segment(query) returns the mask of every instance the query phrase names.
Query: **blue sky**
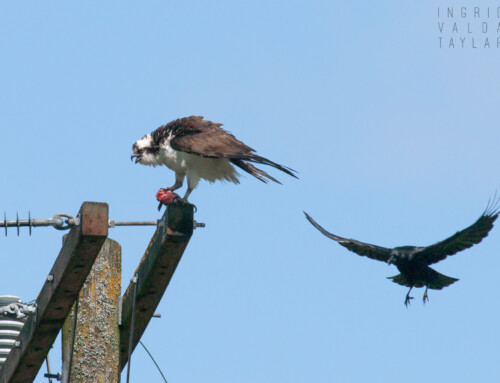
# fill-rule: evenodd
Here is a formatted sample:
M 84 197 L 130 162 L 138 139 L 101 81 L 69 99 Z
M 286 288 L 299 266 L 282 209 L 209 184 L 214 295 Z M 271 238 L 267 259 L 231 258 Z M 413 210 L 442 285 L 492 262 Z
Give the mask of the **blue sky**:
M 500 184 L 498 102 L 500 49 L 439 49 L 437 8 L 454 5 L 434 2 L 366 1 L 359 3 L 283 1 L 88 2 L 3 2 L 0 6 L 0 138 L 2 166 L 1 208 L 14 218 L 17 209 L 24 218 L 30 208 L 33 217 L 49 217 L 60 211 L 75 214 L 83 201 L 107 201 L 114 220 L 157 219 L 155 190 L 173 184 L 174 176 L 168 169 L 141 167 L 130 162 L 131 144 L 146 133 L 175 118 L 196 114 L 218 122 L 264 156 L 298 170 L 300 181 L 270 170 L 284 185 L 265 185 L 247 175 L 239 186 L 201 183 L 190 198 L 199 207 L 195 218 L 208 226 L 195 232 L 159 308 L 163 317 L 152 321 L 143 338 L 171 382 L 379 382 L 498 381 L 499 310 L 497 306 L 500 234 L 495 227 L 486 241 L 435 266 L 438 271 L 461 280 L 442 291 L 429 291 L 430 303 L 422 306 L 422 288 L 414 291 L 415 300 L 407 310 L 402 303 L 408 290 L 384 278 L 398 273 L 395 268 L 357 256 L 317 232 L 303 217 L 304 209 L 332 233 L 384 246 L 432 244 L 475 222 Z M 51 229 L 36 229 L 31 239 L 26 232 L 0 239 L 3 258 L 0 293 L 19 295 L 27 301 L 35 298 L 61 246 L 61 233 Z M 109 235 L 123 246 L 123 287 L 127 286 L 154 230 L 150 228 L 116 228 Z M 144 351 L 139 347 L 133 356 L 132 381 L 161 382 L 160 377 Z M 51 353 L 53 369 L 59 370 L 59 339 Z M 495 7 L 495 3 L 466 1 L 463 6 Z M 496 41 L 497 18 L 487 20 Z M 443 22 L 474 23 L 471 17 Z M 472 34 L 478 41 L 485 37 L 476 30 Z

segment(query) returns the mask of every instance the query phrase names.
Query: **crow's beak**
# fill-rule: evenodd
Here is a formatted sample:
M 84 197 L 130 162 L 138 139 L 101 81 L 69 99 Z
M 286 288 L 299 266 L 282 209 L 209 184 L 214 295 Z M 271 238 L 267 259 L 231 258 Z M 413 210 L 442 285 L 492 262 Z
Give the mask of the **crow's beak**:
M 141 159 L 143 157 L 139 154 L 135 154 L 135 153 L 131 155 L 131 162 L 135 157 L 135 161 L 136 165 Z

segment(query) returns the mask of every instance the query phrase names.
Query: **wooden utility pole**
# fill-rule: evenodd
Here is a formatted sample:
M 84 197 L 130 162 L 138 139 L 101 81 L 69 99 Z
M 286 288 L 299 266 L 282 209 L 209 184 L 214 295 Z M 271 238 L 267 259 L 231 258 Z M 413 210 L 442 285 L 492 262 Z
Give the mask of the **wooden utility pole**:
M 121 280 L 121 248 L 118 243 L 107 238 L 109 226 L 113 227 L 117 223 L 109 220 L 107 203 L 84 202 L 71 230 L 64 239 L 61 251 L 37 298 L 37 313 L 29 317 L 18 339 L 16 346 L 10 353 L 0 372 L 0 383 L 28 383 L 34 380 L 59 331 L 63 326 L 63 383 L 116 383 L 120 381 L 121 370 L 125 367 L 154 313 L 170 281 L 192 235 L 195 224 L 193 204 L 169 204 L 162 218 L 156 222 L 157 228 L 135 273 L 137 280 L 129 285 L 120 304 Z
M 170 281 L 192 235 L 194 226 L 193 205 L 181 204 L 173 204 L 168 206 L 135 273 L 139 280 L 129 285 L 123 297 L 121 318 L 119 318 L 119 298 L 121 290 L 121 249 L 118 243 L 110 239 L 106 240 L 79 295 L 75 339 L 72 353 L 74 318 L 74 306 L 63 327 L 63 383 L 67 383 L 70 359 L 72 359 L 71 366 L 70 383 L 116 383 L 120 381 L 120 375 L 128 360 L 129 343 L 132 338 L 132 351 L 137 345 L 157 307 Z
M 36 301 L 37 307 L 37 314 L 28 318 L 17 340 L 19 346 L 11 350 L 10 354 L 0 371 L 0 383 L 28 383 L 34 380 L 61 328 L 108 234 L 108 205 L 104 203 L 84 202 L 79 212 L 80 224 L 72 228 L 64 241 L 62 248 L 49 274 L 43 278 L 44 283 Z
M 63 371 L 62 383 L 68 382 L 68 374 L 70 373 L 70 383 L 118 383 L 120 379 L 120 343 L 118 321 L 119 298 L 121 291 L 121 246 L 115 241 L 107 238 L 79 295 L 78 302 L 74 305 L 64 324 L 62 333 Z M 78 307 L 77 315 L 76 332 L 73 338 L 73 330 L 75 326 L 75 305 Z M 71 373 L 68 369 L 71 360 Z

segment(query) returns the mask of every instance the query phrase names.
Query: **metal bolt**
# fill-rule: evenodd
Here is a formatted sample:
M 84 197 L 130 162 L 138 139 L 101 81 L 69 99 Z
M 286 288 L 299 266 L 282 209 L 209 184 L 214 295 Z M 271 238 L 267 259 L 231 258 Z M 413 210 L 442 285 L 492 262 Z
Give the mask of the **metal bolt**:
M 16 341 L 14 345 L 15 345 L 16 348 L 20 348 L 21 346 L 21 342 L 20 341 Z
M 59 381 L 61 381 L 62 377 L 60 373 L 54 374 L 49 373 L 45 373 L 44 376 L 45 377 L 51 379 L 55 379 Z
M 153 316 L 153 318 L 161 318 L 161 314 L 159 313 L 154 313 Z
M 49 282 L 53 282 L 54 278 L 55 277 L 51 274 L 50 273 L 47 277 L 46 281 Z
M 204 228 L 206 226 L 205 223 L 201 223 L 201 222 L 194 221 L 193 223 L 194 227 L 193 227 L 194 229 L 199 228 Z

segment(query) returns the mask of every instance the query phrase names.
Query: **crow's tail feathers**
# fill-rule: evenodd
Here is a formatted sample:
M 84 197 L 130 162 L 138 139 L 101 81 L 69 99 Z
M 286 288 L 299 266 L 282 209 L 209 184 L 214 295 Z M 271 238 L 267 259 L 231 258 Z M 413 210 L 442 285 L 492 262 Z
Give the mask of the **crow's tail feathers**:
M 459 279 L 447 276 L 440 273 L 432 269 L 431 268 L 432 274 L 430 282 L 428 285 L 429 289 L 439 290 L 450 285 L 459 280 Z
M 411 287 L 406 278 L 406 277 L 401 274 L 398 274 L 398 275 L 390 277 L 387 277 L 387 279 L 390 279 L 395 283 L 402 285 L 402 286 Z
M 405 276 L 401 274 L 391 277 L 387 277 L 395 283 L 408 287 L 423 287 L 427 285 L 429 289 L 439 290 L 450 285 L 459 280 L 455 278 L 449 277 L 438 272 L 428 267 L 427 274 L 427 281 L 422 280 L 418 281 L 412 285 L 410 284 Z

